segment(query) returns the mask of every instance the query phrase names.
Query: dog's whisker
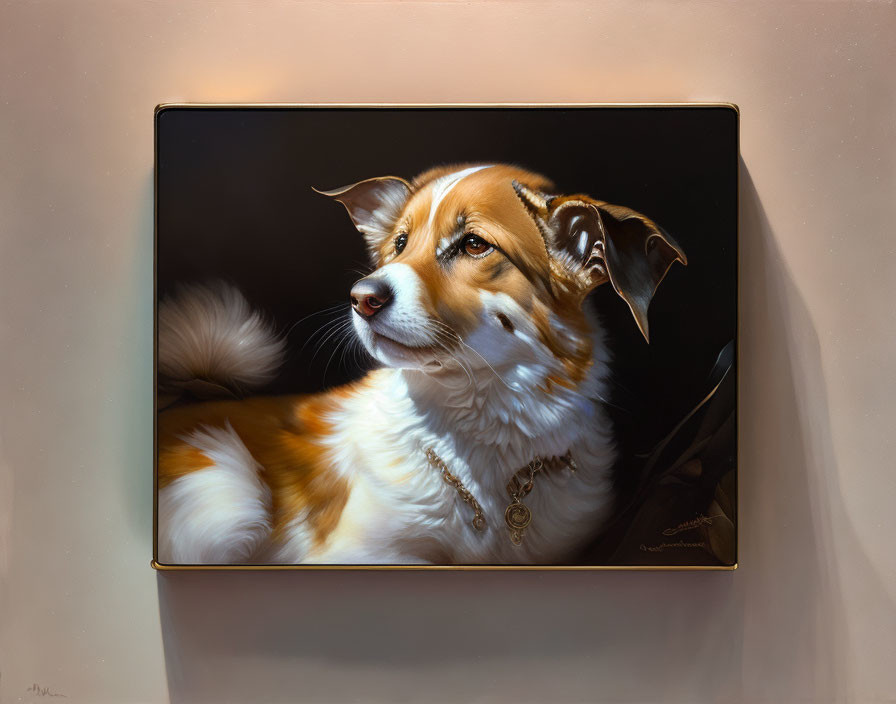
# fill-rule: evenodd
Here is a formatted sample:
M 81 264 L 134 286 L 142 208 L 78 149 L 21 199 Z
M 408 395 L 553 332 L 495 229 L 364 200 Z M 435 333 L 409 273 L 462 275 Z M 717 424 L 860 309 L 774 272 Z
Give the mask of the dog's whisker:
M 332 361 L 336 353 L 340 348 L 346 342 L 348 338 L 343 331 L 337 338 L 337 340 L 324 369 L 323 376 L 324 383 L 326 383 L 326 378 L 327 372 Z
M 492 372 L 501 383 L 510 390 L 518 393 L 520 389 L 510 385 L 504 379 L 485 358 L 482 354 L 466 343 L 460 335 L 443 322 L 432 318 L 430 321 L 437 328 L 441 327 L 446 333 L 451 335 L 453 340 L 472 352 L 483 361 L 483 362 Z
M 464 371 L 468 378 L 468 387 L 475 384 L 474 376 L 471 369 L 466 366 L 457 355 L 453 354 L 448 344 L 440 342 L 440 338 L 444 338 L 450 343 L 452 347 L 459 344 L 469 349 L 482 359 L 500 381 L 506 386 L 512 390 L 517 391 L 509 386 L 506 382 L 488 362 L 486 359 L 473 348 L 466 344 L 458 333 L 445 323 L 436 319 L 430 319 L 426 322 L 430 325 L 430 331 L 436 336 L 436 340 L 449 357 Z
M 352 348 L 352 345 L 355 339 L 353 335 L 344 335 L 343 338 L 341 348 L 341 353 L 338 362 L 344 369 L 350 361 L 347 358 Z
M 322 326 L 307 338 L 300 351 L 304 351 L 308 344 L 313 342 L 313 349 L 315 352 L 319 350 L 321 345 L 325 344 L 327 338 L 335 331 L 340 329 L 345 325 L 345 321 L 340 319 L 329 321 Z
M 459 358 L 454 355 L 443 343 L 435 343 L 443 350 L 450 359 L 454 361 L 467 377 L 468 381 L 467 386 L 463 388 L 467 389 L 475 383 L 472 373 L 462 362 Z
M 518 393 L 521 388 L 512 386 L 506 382 L 503 378 L 485 358 L 482 354 L 466 343 L 460 338 L 458 338 L 461 345 L 468 349 L 478 356 L 483 362 L 492 372 L 495 376 L 504 386 L 510 390 Z
M 348 320 L 338 321 L 338 324 L 333 326 L 330 332 L 315 345 L 315 350 L 312 356 L 312 361 L 317 355 L 321 351 L 330 339 L 346 330 L 351 324 L 351 319 Z
M 309 343 L 311 343 L 318 337 L 326 334 L 335 326 L 343 325 L 345 321 L 340 315 L 340 317 L 329 320 L 324 323 L 308 336 L 300 349 L 300 353 L 305 350 Z
M 328 314 L 332 315 L 337 312 L 346 307 L 346 304 L 338 304 L 311 313 L 303 317 L 291 324 L 284 336 L 288 337 L 294 330 L 298 326 L 305 321 L 317 316 Z

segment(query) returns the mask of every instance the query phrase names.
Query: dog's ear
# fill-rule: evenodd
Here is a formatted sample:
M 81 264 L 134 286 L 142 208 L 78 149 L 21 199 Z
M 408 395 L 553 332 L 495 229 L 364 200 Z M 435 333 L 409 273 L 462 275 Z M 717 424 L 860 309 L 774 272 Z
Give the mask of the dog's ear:
M 649 343 L 648 307 L 657 288 L 675 261 L 687 265 L 686 255 L 673 238 L 650 219 L 628 208 L 598 201 L 575 198 L 553 203 L 548 220 L 548 229 L 558 249 L 571 259 L 588 291 L 609 280 L 615 290 L 628 305 L 642 334 Z
M 402 178 L 391 176 L 383 176 L 369 179 L 335 189 L 325 191 L 314 188 L 316 192 L 341 202 L 345 207 L 356 228 L 363 234 L 370 253 L 375 257 L 384 239 L 389 236 L 412 190 L 410 184 Z
M 626 207 L 613 205 L 584 196 L 552 197 L 525 187 L 515 181 L 514 189 L 535 219 L 551 253 L 573 276 L 584 294 L 608 280 L 628 305 L 645 339 L 649 341 L 648 308 L 655 291 L 675 260 L 687 265 L 686 255 L 673 238 L 649 218 Z

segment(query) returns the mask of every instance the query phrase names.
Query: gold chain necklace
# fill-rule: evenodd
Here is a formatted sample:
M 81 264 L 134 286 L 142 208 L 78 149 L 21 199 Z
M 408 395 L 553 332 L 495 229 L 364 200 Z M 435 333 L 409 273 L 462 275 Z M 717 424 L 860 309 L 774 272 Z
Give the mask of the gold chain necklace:
M 521 546 L 525 530 L 531 522 L 532 516 L 531 510 L 521 501 L 533 490 L 535 476 L 546 469 L 545 461 L 540 457 L 536 457 L 512 476 L 506 487 L 511 500 L 504 514 L 505 523 L 508 529 L 511 543 L 516 546 Z M 461 499 L 473 508 L 474 516 L 470 523 L 476 531 L 483 532 L 487 526 L 482 507 L 472 494 L 463 484 L 458 477 L 451 473 L 447 465 L 431 448 L 426 448 L 425 453 L 431 465 L 439 470 L 445 482 L 454 487 Z M 577 466 L 568 450 L 563 456 L 556 458 L 573 472 L 577 471 Z

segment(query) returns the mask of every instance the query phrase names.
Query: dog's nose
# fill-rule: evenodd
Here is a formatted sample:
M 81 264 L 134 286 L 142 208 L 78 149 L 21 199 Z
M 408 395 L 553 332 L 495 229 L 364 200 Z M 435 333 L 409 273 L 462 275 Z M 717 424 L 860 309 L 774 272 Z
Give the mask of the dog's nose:
M 392 298 L 392 290 L 386 281 L 380 277 L 367 277 L 356 282 L 351 290 L 350 296 L 353 309 L 365 318 L 371 318 L 387 306 Z

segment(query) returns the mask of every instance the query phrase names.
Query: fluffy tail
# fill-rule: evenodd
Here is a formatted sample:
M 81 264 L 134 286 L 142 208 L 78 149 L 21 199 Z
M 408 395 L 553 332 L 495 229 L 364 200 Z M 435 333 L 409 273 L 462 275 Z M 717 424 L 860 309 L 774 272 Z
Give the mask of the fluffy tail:
M 239 290 L 220 281 L 209 285 L 185 285 L 158 305 L 158 369 L 160 384 L 194 391 L 198 388 L 222 389 L 233 394 L 242 394 L 269 381 L 283 362 L 285 342 L 259 312 L 253 310 Z M 212 391 L 201 395 L 217 395 Z

